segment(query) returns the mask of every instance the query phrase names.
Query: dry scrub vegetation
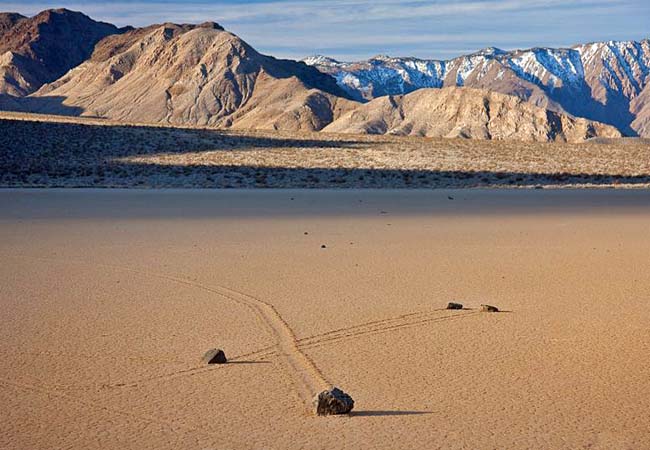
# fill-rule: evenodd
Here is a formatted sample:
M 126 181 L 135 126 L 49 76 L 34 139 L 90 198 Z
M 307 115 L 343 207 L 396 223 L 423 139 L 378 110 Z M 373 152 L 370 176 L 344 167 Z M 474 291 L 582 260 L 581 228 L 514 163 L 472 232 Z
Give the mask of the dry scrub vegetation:
M 288 187 L 405 188 L 603 186 L 650 187 L 650 144 L 648 140 L 634 139 L 605 140 L 576 144 L 508 142 L 313 133 L 238 132 L 199 128 L 122 124 L 102 120 L 9 113 L 0 113 L 0 185 L 6 187 L 85 187 L 284 188 Z

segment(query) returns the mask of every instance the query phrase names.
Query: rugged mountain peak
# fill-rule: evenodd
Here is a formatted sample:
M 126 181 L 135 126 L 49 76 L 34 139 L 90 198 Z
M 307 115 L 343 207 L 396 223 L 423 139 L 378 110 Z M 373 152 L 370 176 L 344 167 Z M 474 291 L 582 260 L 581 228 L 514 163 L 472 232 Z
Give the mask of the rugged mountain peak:
M 496 47 L 487 47 L 473 53 L 467 56 L 472 56 L 493 57 L 506 54 L 507 52 L 503 50 Z
M 334 65 L 341 64 L 336 59 L 328 57 L 321 55 L 314 55 L 301 60 L 306 64 L 311 66 L 326 65 Z
M 85 14 L 77 11 L 73 11 L 65 8 L 53 8 L 42 11 L 35 16 L 38 20 L 42 22 L 46 22 L 51 21 L 53 17 L 58 16 L 82 16 L 88 18 Z
M 28 18 L 17 13 L 0 13 L 0 36 L 1 36 L 10 29 L 14 27 L 17 23 Z
M 383 54 L 379 54 L 372 57 L 369 60 L 369 62 L 375 62 L 379 63 L 386 62 L 390 62 L 394 60 L 395 59 L 389 56 L 390 55 Z
M 334 119 L 349 101 L 334 79 L 301 62 L 276 59 L 259 53 L 244 41 L 216 24 L 188 25 L 164 24 L 130 31 L 121 35 L 111 36 L 98 43 L 92 58 L 55 82 L 45 86 L 35 94 L 44 105 L 52 98 L 65 98 L 64 106 L 52 101 L 44 112 L 59 112 L 80 109 L 86 114 L 133 122 L 148 122 L 210 125 L 223 127 L 319 130 Z
M 168 22 L 161 24 L 156 24 L 141 28 L 131 28 L 122 33 L 109 36 L 102 40 L 97 44 L 91 57 L 91 61 L 98 62 L 104 61 L 126 50 L 138 41 L 157 31 L 164 39 L 169 40 L 187 32 L 198 28 L 219 31 L 226 31 L 223 27 L 217 23 L 213 22 L 206 22 L 199 25 L 189 24 L 177 24 Z
M 196 26 L 199 28 L 213 29 L 216 30 L 225 31 L 225 29 L 219 24 L 215 22 L 209 21 L 210 22 L 205 22 L 198 25 Z
M 14 25 L 4 32 L 0 41 L 0 54 L 12 53 L 15 57 L 5 59 L 6 64 L 0 65 L 0 94 L 6 93 L 19 96 L 28 94 L 39 88 L 42 84 L 53 81 L 84 61 L 90 56 L 96 43 L 107 36 L 122 31 L 113 25 L 95 21 L 82 13 L 63 9 L 50 9 L 42 12 L 31 18 L 13 17 Z M 13 19 L 5 19 L 7 23 Z
M 94 20 L 82 12 L 70 10 L 65 8 L 58 8 L 45 10 L 28 19 L 30 26 L 44 27 L 45 29 L 59 26 L 64 27 L 72 25 L 82 25 L 77 31 L 86 34 L 91 30 L 98 28 L 109 28 L 117 31 L 118 28 L 111 24 Z M 67 31 L 63 29 L 52 31 Z
M 6 22 L 15 24 L 17 22 L 24 19 L 27 19 L 27 17 L 15 12 L 0 12 L 0 23 L 2 23 Z

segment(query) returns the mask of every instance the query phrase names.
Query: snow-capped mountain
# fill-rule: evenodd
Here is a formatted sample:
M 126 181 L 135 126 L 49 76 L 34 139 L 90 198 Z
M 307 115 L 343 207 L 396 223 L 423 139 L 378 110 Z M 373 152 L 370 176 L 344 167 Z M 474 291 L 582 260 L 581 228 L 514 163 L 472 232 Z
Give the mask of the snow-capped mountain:
M 437 88 L 455 86 L 476 87 L 519 96 L 541 106 L 614 125 L 626 134 L 650 135 L 650 39 L 639 41 L 614 41 L 585 44 L 563 49 L 537 48 L 526 50 L 505 51 L 495 48 L 487 48 L 472 54 L 448 60 L 426 60 L 414 58 L 396 58 L 381 56 L 358 62 L 341 62 L 322 56 L 308 57 L 303 62 L 335 77 L 339 85 L 357 99 L 366 100 L 387 95 L 401 95 L 423 88 Z

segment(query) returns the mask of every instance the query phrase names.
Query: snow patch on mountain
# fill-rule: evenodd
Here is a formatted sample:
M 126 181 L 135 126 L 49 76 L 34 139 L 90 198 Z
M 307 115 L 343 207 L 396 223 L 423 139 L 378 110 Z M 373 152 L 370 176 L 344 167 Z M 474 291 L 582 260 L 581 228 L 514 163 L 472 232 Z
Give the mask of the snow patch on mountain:
M 600 43 L 592 43 L 574 47 L 579 52 L 586 71 L 592 74 L 605 89 L 621 92 L 627 96 L 633 98 L 641 92 L 650 80 L 650 41 L 646 39 L 640 42 L 632 41 L 611 41 Z
M 327 66 L 335 66 L 341 63 L 338 61 L 332 58 L 321 55 L 314 55 L 303 60 L 304 63 L 311 66 L 320 66 L 318 65 Z
M 570 85 L 579 85 L 584 78 L 584 71 L 579 51 L 574 50 L 538 48 L 516 54 L 505 59 L 505 61 L 514 72 L 520 77 L 535 84 L 552 89 L 563 86 Z
M 466 81 L 476 68 L 482 65 L 486 61 L 486 57 L 483 55 L 478 55 L 474 56 L 464 57 L 460 59 L 459 66 L 456 76 L 456 86 L 464 86 Z

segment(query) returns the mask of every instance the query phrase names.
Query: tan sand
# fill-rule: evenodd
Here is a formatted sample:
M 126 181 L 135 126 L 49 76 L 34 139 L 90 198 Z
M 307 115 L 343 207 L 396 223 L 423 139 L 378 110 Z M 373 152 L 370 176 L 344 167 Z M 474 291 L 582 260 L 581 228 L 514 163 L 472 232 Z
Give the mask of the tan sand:
M 575 191 L 24 191 L 0 190 L 0 307 L 3 311 L 0 332 L 0 449 L 100 448 L 143 449 L 454 448 L 649 448 L 650 353 L 650 191 Z M 342 388 L 357 401 L 352 416 L 315 418 L 307 408 L 309 396 L 328 382 Z M 221 346 L 235 363 L 206 367 L 199 362 L 205 350 Z M 473 309 L 460 311 L 439 310 L 452 300 Z M 500 307 L 504 313 L 479 313 L 482 302 Z

